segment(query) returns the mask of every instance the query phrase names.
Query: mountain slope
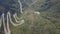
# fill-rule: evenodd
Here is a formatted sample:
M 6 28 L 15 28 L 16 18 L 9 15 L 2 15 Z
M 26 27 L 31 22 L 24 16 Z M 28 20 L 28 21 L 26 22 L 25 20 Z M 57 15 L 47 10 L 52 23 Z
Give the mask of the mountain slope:
M 33 4 L 33 5 L 31 5 L 30 7 L 25 8 L 25 10 L 23 10 L 25 12 L 21 16 L 24 17 L 23 19 L 25 20 L 25 23 L 19 26 L 16 27 L 12 26 L 12 24 L 10 24 L 11 34 L 60 34 L 60 1 L 59 0 L 38 0 L 37 2 L 36 0 L 32 0 L 32 2 L 36 1 L 36 3 Z M 41 14 L 38 15 L 38 14 L 35 14 L 34 12 L 37 11 L 40 12 Z M 25 0 L 30 5 L 30 2 L 29 2 L 30 0 Z M 23 0 L 20 1 L 23 1 Z M 15 10 L 17 10 L 15 9 Z M 23 3 L 24 4 L 24 3 Z M 25 5 L 24 5 L 25 6 Z

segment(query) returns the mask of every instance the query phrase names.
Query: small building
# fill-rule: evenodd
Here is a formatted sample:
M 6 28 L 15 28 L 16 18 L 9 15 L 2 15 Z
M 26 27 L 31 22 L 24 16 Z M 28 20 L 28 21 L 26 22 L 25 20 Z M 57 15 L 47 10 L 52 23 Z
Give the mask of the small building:
M 40 14 L 41 13 L 37 11 L 33 12 L 36 14 Z

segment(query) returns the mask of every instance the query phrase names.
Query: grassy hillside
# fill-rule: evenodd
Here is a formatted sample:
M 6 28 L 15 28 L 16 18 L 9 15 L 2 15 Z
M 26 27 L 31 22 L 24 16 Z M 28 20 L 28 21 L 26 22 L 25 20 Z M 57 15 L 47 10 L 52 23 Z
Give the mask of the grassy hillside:
M 11 30 L 11 34 L 60 34 L 60 1 L 58 0 L 39 0 L 32 5 L 24 10 L 22 11 L 25 12 L 21 15 L 25 21 L 25 23 L 21 25 L 16 27 L 12 26 L 12 24 L 10 24 L 11 29 L 10 27 Z M 35 11 L 38 11 L 42 14 L 38 14 L 40 15 L 34 13 Z M 28 1 L 30 4 L 29 0 L 26 0 L 28 4 Z M 34 1 L 36 0 L 31 0 Z
M 25 11 L 23 15 L 24 15 L 25 23 L 23 25 L 16 27 L 17 28 L 12 30 L 12 34 L 60 34 L 60 17 L 59 4 L 55 5 L 54 7 L 52 7 L 49 9 L 45 11 L 41 12 L 41 14 L 39 15 L 32 13 L 36 11 L 32 10 L 29 10 L 31 9 L 25 10 Z M 57 7 L 56 8 L 56 6 L 57 6 Z
M 24 14 L 25 23 L 23 25 L 19 26 L 15 29 L 12 30 L 12 34 L 60 34 L 60 9 L 59 11 L 60 7 L 60 4 L 58 0 L 50 0 L 52 1 L 48 0 L 44 2 L 45 1 L 40 2 L 42 1 L 40 0 L 34 4 L 30 7 L 28 7 L 30 8 L 25 10 L 23 16 Z M 40 15 L 34 14 L 32 13 L 35 11 L 40 11 L 42 13 Z M 48 4 L 45 4 L 47 1 Z M 49 5 L 50 2 L 52 3 L 50 4 Z M 31 10 L 30 11 L 30 9 L 31 9 Z

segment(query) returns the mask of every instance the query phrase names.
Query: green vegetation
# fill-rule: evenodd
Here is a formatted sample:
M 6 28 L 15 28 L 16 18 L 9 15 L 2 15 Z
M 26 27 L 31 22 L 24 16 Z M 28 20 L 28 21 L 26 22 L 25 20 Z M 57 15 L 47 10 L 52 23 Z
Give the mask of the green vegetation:
M 48 9 L 44 11 L 39 11 L 42 13 L 39 15 L 33 14 L 34 10 L 39 9 L 40 9 L 40 8 L 42 4 L 40 3 L 36 2 L 38 3 L 37 6 L 36 5 L 35 3 L 35 5 L 36 7 L 28 7 L 30 8 L 25 10 L 23 16 L 24 14 L 25 23 L 22 25 L 17 27 L 12 30 L 12 34 L 60 34 L 60 12 L 59 7 L 60 9 L 59 2 L 53 6 Z M 54 4 L 56 2 L 55 0 Z M 39 4 L 40 4 L 40 5 L 39 6 Z M 44 7 L 44 6 L 43 5 L 43 7 Z M 42 7 L 42 9 L 43 9 L 43 8 Z M 31 10 L 30 11 L 30 9 L 31 9 Z
M 56 12 L 57 8 L 55 5 L 53 9 L 53 6 L 52 8 L 47 10 L 48 11 L 41 12 L 41 14 L 39 15 L 33 14 L 34 10 L 29 10 L 31 9 L 25 10 L 25 11 L 23 15 L 24 15 L 25 23 L 22 25 L 17 27 L 12 30 L 12 34 L 60 34 L 60 14 L 57 10 Z
M 15 27 L 10 24 L 10 27 L 11 27 L 11 34 L 60 34 L 60 2 L 58 0 L 51 0 L 51 2 L 53 2 L 53 6 L 49 7 L 48 9 L 46 9 L 47 6 L 45 7 L 45 5 L 44 4 L 45 2 L 50 1 L 50 0 L 47 0 L 47 1 L 44 0 L 40 0 L 35 3 L 32 6 L 27 8 L 27 9 L 23 10 L 24 11 L 24 14 L 21 15 L 22 17 L 25 17 L 23 18 L 25 20 L 25 23 L 17 27 Z M 35 11 L 40 11 L 41 13 L 40 15 L 34 14 L 33 12 L 35 12 Z M 42 11 L 40 11 L 40 8 Z M 34 0 L 33 0 L 34 1 Z M 45 1 L 45 2 L 44 1 Z M 44 10 L 43 10 L 44 9 Z M 46 10 L 45 9 L 46 9 Z

